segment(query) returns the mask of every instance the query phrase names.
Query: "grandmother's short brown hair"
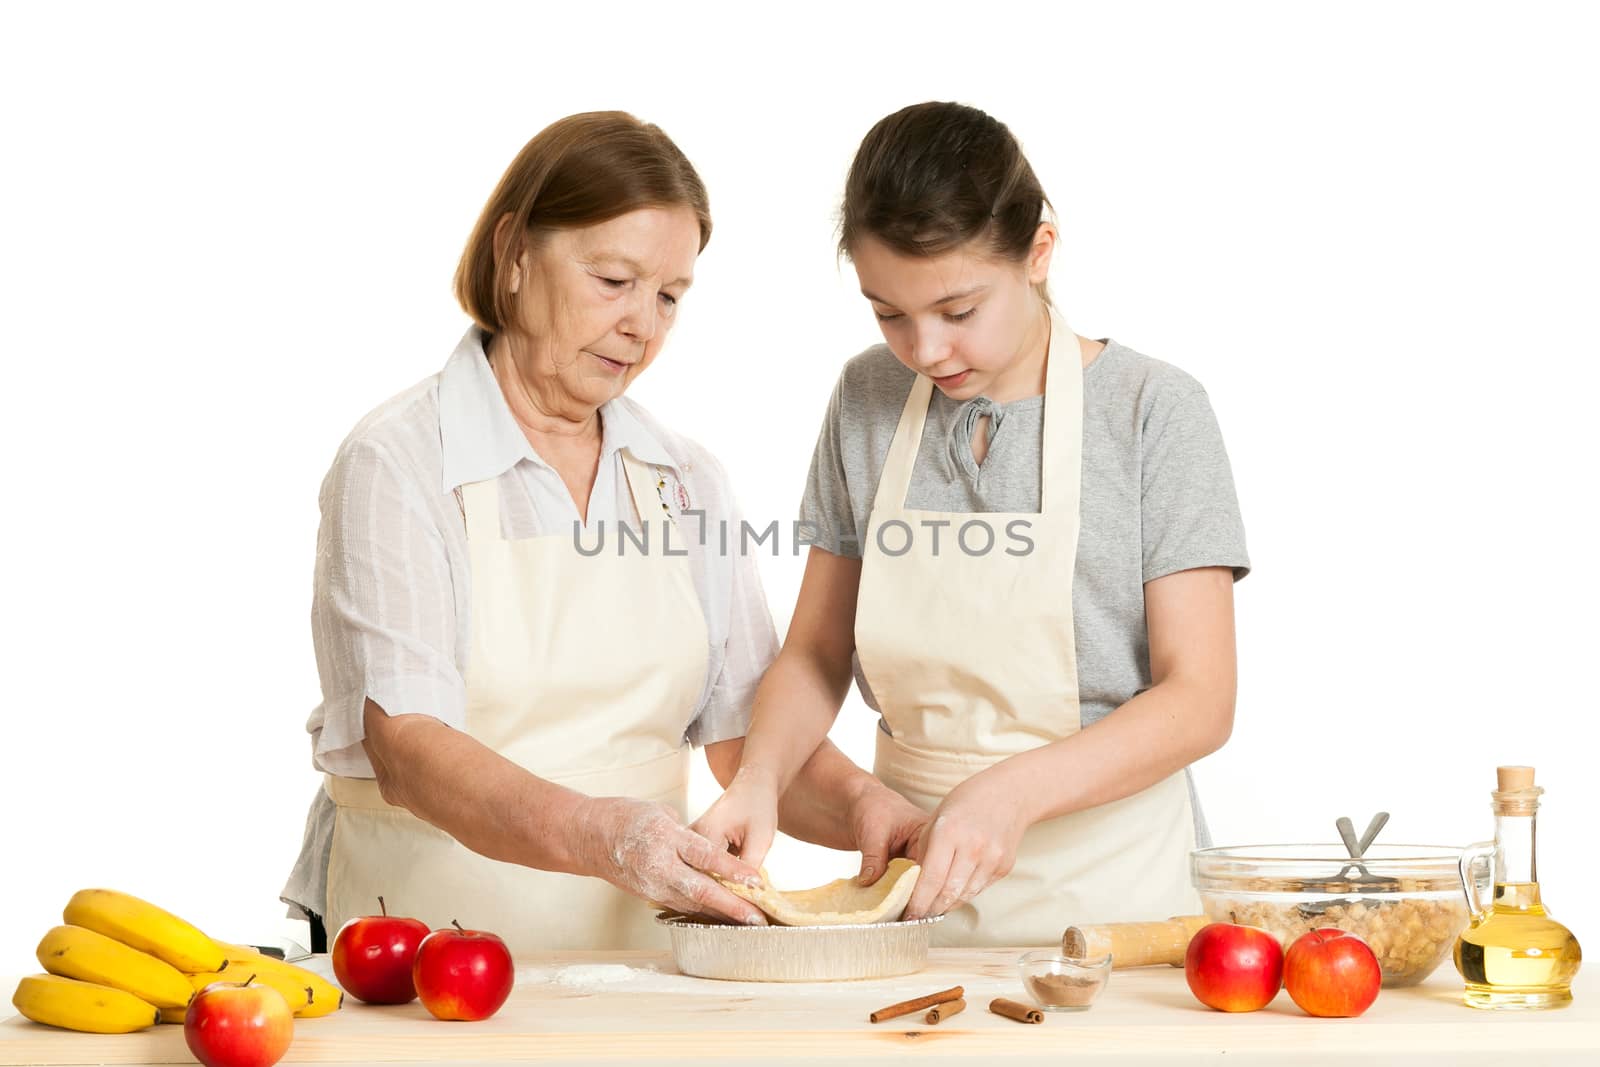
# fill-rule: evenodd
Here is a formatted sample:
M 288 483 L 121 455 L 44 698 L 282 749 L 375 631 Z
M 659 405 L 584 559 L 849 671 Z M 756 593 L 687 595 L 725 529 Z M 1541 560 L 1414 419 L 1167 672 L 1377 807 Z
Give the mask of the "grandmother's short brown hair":
M 660 128 L 620 111 L 579 113 L 553 122 L 525 145 L 504 173 L 477 221 L 455 273 L 454 290 L 462 308 L 491 335 L 517 324 L 515 304 L 509 289 L 510 269 L 528 243 L 551 231 L 598 224 L 640 208 L 686 206 L 693 210 L 699 223 L 702 251 L 710 238 L 712 226 L 707 192 L 692 164 Z M 509 240 L 497 256 L 495 245 L 497 223 L 510 215 Z

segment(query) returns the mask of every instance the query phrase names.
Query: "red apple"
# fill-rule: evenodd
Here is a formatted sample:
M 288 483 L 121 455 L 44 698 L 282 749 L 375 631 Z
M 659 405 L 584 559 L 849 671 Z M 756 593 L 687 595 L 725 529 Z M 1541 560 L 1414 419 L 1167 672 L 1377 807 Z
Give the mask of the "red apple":
M 1308 1014 L 1321 1017 L 1353 1017 L 1363 1014 L 1377 998 L 1382 983 L 1382 971 L 1373 951 L 1361 938 L 1336 928 L 1322 928 L 1304 934 L 1290 945 L 1284 961 L 1284 985 L 1293 1001 Z
M 420 944 L 429 934 L 429 927 L 421 920 L 387 915 L 383 897 L 379 897 L 381 915 L 349 919 L 337 933 L 331 952 L 333 971 L 343 989 L 361 1001 L 372 1004 L 404 1004 L 418 996 L 412 977 L 413 964 Z
M 189 1049 L 205 1067 L 270 1067 L 281 1059 L 288 1049 L 293 1038 L 293 1014 L 281 993 L 265 985 L 254 985 L 252 975 L 242 983 L 218 982 L 208 985 L 192 999 L 185 1014 L 184 1033 Z
M 417 953 L 413 970 L 413 981 L 422 1004 L 439 1019 L 476 1021 L 491 1017 L 508 998 L 514 983 L 514 966 L 511 954 L 503 941 L 492 933 L 463 929 L 458 922 L 453 922 L 454 929 L 442 928 L 431 933 L 424 939 Z
M 1243 1012 L 1258 1010 L 1272 1001 L 1280 989 L 1283 970 L 1283 952 L 1274 935 L 1258 928 L 1220 923 L 1213 923 L 1201 929 L 1189 943 L 1185 960 L 1186 977 L 1192 992 L 1204 1004 L 1220 1011 Z

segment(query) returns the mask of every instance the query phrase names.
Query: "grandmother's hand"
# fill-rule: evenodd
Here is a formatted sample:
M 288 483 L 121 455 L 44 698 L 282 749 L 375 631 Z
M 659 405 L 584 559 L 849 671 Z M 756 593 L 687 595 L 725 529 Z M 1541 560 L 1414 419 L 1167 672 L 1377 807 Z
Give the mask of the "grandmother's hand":
M 680 823 L 672 810 L 664 804 L 617 797 L 586 798 L 576 821 L 576 848 L 585 870 L 627 892 L 661 906 L 687 914 L 716 914 L 747 925 L 765 925 L 763 913 L 719 884 L 714 878 L 750 885 L 760 884 L 758 872 Z

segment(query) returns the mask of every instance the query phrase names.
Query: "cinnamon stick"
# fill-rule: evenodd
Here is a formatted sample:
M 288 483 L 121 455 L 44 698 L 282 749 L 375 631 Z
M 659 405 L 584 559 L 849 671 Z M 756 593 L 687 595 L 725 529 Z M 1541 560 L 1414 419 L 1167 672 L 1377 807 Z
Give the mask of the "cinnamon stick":
M 958 986 L 922 997 L 898 1003 L 871 1013 L 869 1017 L 870 1022 L 875 1023 L 920 1011 L 942 1004 L 962 999 L 964 995 L 963 987 Z
M 1043 1013 L 1039 1010 L 1006 998 L 999 998 L 992 1001 L 989 1007 L 991 1012 L 1019 1022 L 1037 1024 L 1043 1022 Z
M 966 1002 L 963 998 L 935 1005 L 925 1016 L 925 1022 L 931 1025 L 935 1025 L 946 1019 L 963 1011 L 966 1007 Z

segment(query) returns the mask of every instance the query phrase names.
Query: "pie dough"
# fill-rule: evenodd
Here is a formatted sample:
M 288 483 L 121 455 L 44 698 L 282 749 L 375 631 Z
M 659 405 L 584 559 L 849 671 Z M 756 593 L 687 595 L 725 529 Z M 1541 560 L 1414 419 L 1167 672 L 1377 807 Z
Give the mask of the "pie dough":
M 910 859 L 898 858 L 891 861 L 886 871 L 873 885 L 863 886 L 854 878 L 839 879 L 819 887 L 804 890 L 782 891 L 765 884 L 757 889 L 722 881 L 730 891 L 755 905 L 781 926 L 855 925 L 898 921 L 908 903 L 920 873 L 920 867 Z

